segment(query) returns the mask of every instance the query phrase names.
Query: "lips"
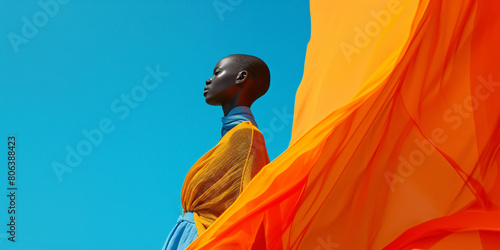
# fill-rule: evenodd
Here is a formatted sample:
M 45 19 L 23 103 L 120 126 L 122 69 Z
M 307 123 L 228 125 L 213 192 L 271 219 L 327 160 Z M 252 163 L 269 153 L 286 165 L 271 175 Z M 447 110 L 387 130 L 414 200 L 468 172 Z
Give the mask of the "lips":
M 206 87 L 205 86 L 203 95 L 206 96 L 208 92 L 208 88 Z

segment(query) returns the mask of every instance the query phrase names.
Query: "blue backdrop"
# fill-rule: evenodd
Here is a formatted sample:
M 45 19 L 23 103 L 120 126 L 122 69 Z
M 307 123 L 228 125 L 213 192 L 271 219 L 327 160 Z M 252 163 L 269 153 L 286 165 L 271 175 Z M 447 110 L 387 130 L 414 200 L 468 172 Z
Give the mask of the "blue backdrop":
M 220 107 L 209 106 L 204 102 L 203 88 L 218 60 L 227 55 L 237 53 L 256 55 L 266 61 L 271 71 L 271 89 L 251 108 L 266 139 L 271 160 L 286 149 L 290 138 L 295 93 L 302 77 L 306 48 L 310 35 L 309 1 L 246 1 L 242 0 L 198 1 L 134 1 L 2 0 L 0 4 L 0 50 L 0 145 L 4 145 L 0 159 L 0 249 L 159 249 L 181 212 L 180 193 L 185 175 L 192 165 L 219 140 L 222 112 Z M 14 185 L 9 185 L 7 136 L 15 136 L 16 168 Z M 7 213 L 11 204 L 8 187 L 15 187 L 15 214 Z M 15 215 L 15 242 L 8 241 L 10 218 Z

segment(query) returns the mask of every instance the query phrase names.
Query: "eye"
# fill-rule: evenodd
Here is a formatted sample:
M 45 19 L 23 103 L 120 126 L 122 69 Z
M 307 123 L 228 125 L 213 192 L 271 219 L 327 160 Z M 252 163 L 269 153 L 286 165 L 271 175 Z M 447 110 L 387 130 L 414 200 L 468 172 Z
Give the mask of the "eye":
M 217 71 L 213 74 L 218 75 L 222 72 L 221 71 Z

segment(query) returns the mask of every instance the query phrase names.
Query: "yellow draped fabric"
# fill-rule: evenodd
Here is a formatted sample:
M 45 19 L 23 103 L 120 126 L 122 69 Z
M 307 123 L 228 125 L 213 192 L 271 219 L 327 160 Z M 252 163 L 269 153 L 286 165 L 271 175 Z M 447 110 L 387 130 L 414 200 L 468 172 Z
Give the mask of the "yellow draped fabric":
M 235 200 L 252 179 L 269 161 L 263 135 L 251 122 L 246 121 L 239 124 L 227 132 L 221 139 L 217 145 L 197 161 L 187 174 L 183 187 L 181 197 L 181 201 L 185 212 L 193 212 L 198 234 L 204 232 Z
M 311 0 L 311 39 L 308 45 L 303 79 L 297 92 L 292 140 L 288 149 L 260 172 L 239 197 L 188 249 L 393 249 L 498 249 L 500 243 L 500 22 L 497 13 L 500 8 L 500 1 L 492 0 L 400 0 L 361 0 L 343 1 Z

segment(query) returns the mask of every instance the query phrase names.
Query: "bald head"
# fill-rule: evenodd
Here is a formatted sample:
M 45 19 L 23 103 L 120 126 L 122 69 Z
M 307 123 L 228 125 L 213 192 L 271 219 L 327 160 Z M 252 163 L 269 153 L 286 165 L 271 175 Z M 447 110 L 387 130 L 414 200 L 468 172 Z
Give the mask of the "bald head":
M 239 54 L 235 54 L 226 57 L 220 60 L 215 66 L 212 77 L 206 81 L 206 85 L 204 91 L 205 100 L 208 104 L 216 106 L 222 106 L 225 116 L 233 108 L 239 106 L 245 106 L 250 107 L 254 102 L 268 91 L 270 84 L 270 73 L 266 64 L 260 59 L 254 56 Z
M 232 59 L 239 71 L 247 71 L 248 76 L 250 85 L 245 89 L 248 93 L 248 97 L 254 101 L 264 95 L 268 90 L 270 86 L 270 72 L 268 67 L 264 61 L 257 57 L 249 55 L 241 54 L 235 54 L 225 57 Z

